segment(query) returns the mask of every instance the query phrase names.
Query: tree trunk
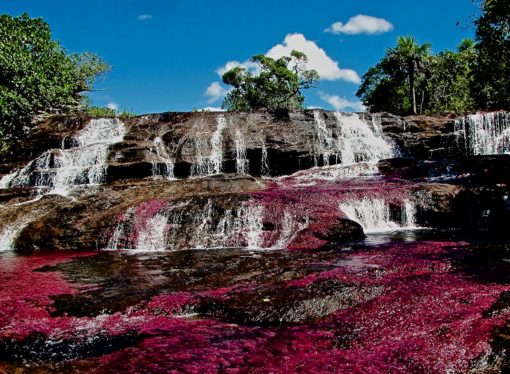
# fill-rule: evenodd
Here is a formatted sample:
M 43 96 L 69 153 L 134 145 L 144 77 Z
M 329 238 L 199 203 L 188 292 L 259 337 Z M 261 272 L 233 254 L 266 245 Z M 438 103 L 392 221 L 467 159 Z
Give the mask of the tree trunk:
M 412 106 L 413 114 L 417 114 L 416 94 L 415 85 L 415 65 L 414 60 L 413 62 L 409 64 L 409 79 L 410 91 Z

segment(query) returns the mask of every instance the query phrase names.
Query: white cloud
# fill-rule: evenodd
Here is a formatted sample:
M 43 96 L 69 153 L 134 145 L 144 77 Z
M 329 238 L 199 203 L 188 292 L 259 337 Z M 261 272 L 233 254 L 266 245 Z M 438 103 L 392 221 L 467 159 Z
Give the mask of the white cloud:
M 347 23 L 337 22 L 334 23 L 324 31 L 335 34 L 347 34 L 351 35 L 360 34 L 365 34 L 369 35 L 385 33 L 393 30 L 394 26 L 388 21 L 384 19 L 360 14 L 350 18 Z
M 138 16 L 138 20 L 140 21 L 144 21 L 152 19 L 152 15 L 148 14 L 142 14 Z
M 118 104 L 114 102 L 109 102 L 106 106 L 107 108 L 117 111 L 118 109 Z
M 308 58 L 307 68 L 316 70 L 320 77 L 320 79 L 327 80 L 336 80 L 340 79 L 357 84 L 361 82 L 359 75 L 354 70 L 348 69 L 342 69 L 338 66 L 338 62 L 331 59 L 322 48 L 318 47 L 317 44 L 306 39 L 303 34 L 296 33 L 294 34 L 289 34 L 285 37 L 284 42 L 273 47 L 266 54 L 267 56 L 275 59 L 284 56 L 289 56 L 293 49 L 305 53 Z
M 207 88 L 204 94 L 208 98 L 207 102 L 210 104 L 217 101 L 225 96 L 228 91 L 222 86 L 221 86 L 219 82 L 212 82 Z
M 319 91 L 318 94 L 320 98 L 330 104 L 335 110 L 342 111 L 349 109 L 356 111 L 365 111 L 366 108 L 364 106 L 360 101 L 351 101 L 345 98 L 342 98 L 336 95 L 330 95 L 326 93 Z
M 248 61 L 243 62 L 235 61 L 228 61 L 224 66 L 217 68 L 216 73 L 221 77 L 226 71 L 230 70 L 235 67 L 241 67 L 246 69 L 254 74 L 258 74 L 260 72 L 260 68 L 258 64 L 248 60 Z

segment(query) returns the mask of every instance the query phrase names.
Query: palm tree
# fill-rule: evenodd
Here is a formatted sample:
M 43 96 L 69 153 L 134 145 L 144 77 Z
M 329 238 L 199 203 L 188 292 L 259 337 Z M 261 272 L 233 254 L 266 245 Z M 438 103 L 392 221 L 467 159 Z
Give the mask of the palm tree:
M 397 41 L 397 44 L 395 48 L 389 48 L 386 52 L 386 58 L 395 62 L 405 70 L 408 78 L 410 99 L 411 99 L 413 113 L 417 115 L 416 88 L 416 78 L 417 74 L 425 70 L 425 64 L 431 53 L 431 46 L 428 42 L 418 46 L 415 38 L 411 36 L 400 36 Z

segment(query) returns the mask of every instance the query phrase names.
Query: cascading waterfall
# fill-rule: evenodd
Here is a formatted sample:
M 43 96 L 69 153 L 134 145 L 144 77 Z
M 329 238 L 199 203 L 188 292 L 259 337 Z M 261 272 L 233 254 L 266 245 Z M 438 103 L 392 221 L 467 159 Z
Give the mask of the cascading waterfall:
M 153 150 L 157 157 L 152 159 L 152 168 L 153 178 L 162 177 L 169 180 L 175 179 L 174 176 L 174 161 L 170 156 L 161 137 L 156 137 L 153 142 Z
M 314 160 L 315 166 L 318 166 L 321 158 L 324 166 L 328 166 L 331 154 L 336 150 L 334 146 L 334 140 L 331 132 L 327 127 L 326 123 L 322 115 L 317 109 L 313 111 L 314 116 L 315 130 L 315 138 L 313 143 L 314 147 L 313 151 L 314 153 Z
M 196 163 L 192 169 L 192 176 L 202 176 L 218 174 L 222 172 L 223 154 L 223 134 L 228 125 L 227 121 L 224 115 L 219 115 L 217 118 L 217 126 L 209 141 L 206 140 L 200 137 L 195 138 L 196 156 Z M 208 156 L 204 156 L 204 149 L 209 149 L 210 151 Z
M 19 236 L 22 231 L 28 224 L 30 220 L 22 219 L 14 223 L 4 226 L 0 233 L 0 252 L 5 251 L 9 251 L 14 250 L 16 240 Z
M 238 207 L 222 210 L 215 207 L 213 201 L 209 199 L 199 212 L 189 212 L 185 207 L 190 206 L 190 201 L 170 208 L 165 208 L 149 217 L 144 213 L 140 214 L 133 208 L 128 210 L 119 220 L 111 236 L 106 249 L 111 250 L 127 250 L 133 252 L 150 252 L 168 249 L 184 249 L 188 248 L 201 249 L 228 248 L 265 249 L 280 249 L 287 248 L 301 231 L 308 227 L 308 218 L 299 220 L 289 211 L 285 210 L 275 225 L 274 230 L 264 231 L 263 219 L 265 211 L 264 205 L 247 200 Z M 192 217 L 190 222 L 190 213 Z
M 236 159 L 236 169 L 237 173 L 242 174 L 247 174 L 249 171 L 249 161 L 246 154 L 246 147 L 243 135 L 239 129 L 236 129 L 235 134 Z
M 261 164 L 260 173 L 263 177 L 269 175 L 270 171 L 270 170 L 268 162 L 268 152 L 267 147 L 263 138 L 261 138 Z
M 377 120 L 377 117 L 373 117 L 371 122 L 362 119 L 356 114 L 344 114 L 339 112 L 335 112 L 337 127 L 339 135 L 337 145 L 340 152 L 342 164 L 352 164 L 361 162 L 376 163 L 382 159 L 394 157 L 394 148 L 383 138 L 380 124 Z
M 363 119 L 357 114 L 348 114 L 335 112 L 336 124 L 336 129 L 329 129 L 323 116 L 320 111 L 316 110 L 314 112 L 315 133 L 313 147 L 315 166 L 318 166 L 321 160 L 323 166 L 328 166 L 333 156 L 336 162 L 344 165 L 351 165 L 362 162 L 375 164 L 381 159 L 394 157 L 394 148 L 384 139 L 380 122 L 380 116 L 374 115 L 370 122 Z
M 98 185 L 104 182 L 106 171 L 106 163 L 109 146 L 123 140 L 125 129 L 123 122 L 118 119 L 92 119 L 87 126 L 77 133 L 74 139 L 74 146 L 67 149 L 52 150 L 45 152 L 35 160 L 31 161 L 26 167 L 4 177 L 0 183 L 0 187 L 6 188 L 17 187 L 33 187 L 37 189 L 39 195 L 50 193 L 60 194 L 66 196 L 70 194 L 74 187 L 82 185 L 91 186 Z
M 403 201 L 401 205 L 396 207 L 397 211 L 393 210 L 389 203 L 382 198 L 363 197 L 359 199 L 351 199 L 347 201 L 343 201 L 339 205 L 340 210 L 350 219 L 359 223 L 363 228 L 365 233 L 372 233 L 408 229 L 417 229 L 415 218 L 416 214 L 416 209 L 415 205 L 412 201 L 407 199 Z
M 455 121 L 455 132 L 460 140 L 464 142 L 464 147 L 467 154 L 475 155 L 506 154 L 510 153 L 510 112 L 494 112 L 492 113 L 481 113 L 470 115 Z
M 164 215 L 156 214 L 155 216 L 149 219 L 146 223 L 144 228 L 138 234 L 138 239 L 134 251 L 142 252 L 145 251 L 151 251 L 151 252 L 164 250 L 166 246 L 167 218 Z

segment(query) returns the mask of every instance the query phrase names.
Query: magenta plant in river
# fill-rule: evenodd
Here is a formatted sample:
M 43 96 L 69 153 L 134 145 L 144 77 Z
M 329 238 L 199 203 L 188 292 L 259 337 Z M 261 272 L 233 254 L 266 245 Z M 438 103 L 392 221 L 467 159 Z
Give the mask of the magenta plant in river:
M 0 296 L 2 311 L 0 322 L 0 344 L 7 353 L 12 345 L 33 345 L 32 336 L 42 336 L 48 350 L 57 349 L 59 340 L 79 347 L 98 340 L 98 336 L 114 337 L 133 336 L 127 343 L 105 350 L 106 354 L 96 356 L 92 353 L 75 362 L 72 353 L 58 365 L 69 368 L 88 362 L 99 372 L 111 373 L 133 371 L 167 372 L 173 370 L 197 373 L 225 370 L 231 372 L 343 372 L 353 370 L 364 372 L 463 372 L 486 361 L 491 353 L 491 333 L 495 327 L 503 325 L 509 316 L 507 310 L 493 307 L 503 291 L 510 291 L 510 286 L 484 282 L 462 272 L 454 266 L 469 247 L 467 243 L 426 241 L 384 245 L 337 254 L 296 254 L 277 261 L 265 280 L 256 275 L 240 277 L 239 273 L 223 279 L 224 287 L 216 287 L 213 278 L 198 288 L 192 286 L 186 291 L 172 291 L 154 274 L 153 282 L 162 286 L 146 300 L 134 303 L 117 312 L 81 317 L 61 314 L 55 296 L 67 295 L 75 302 L 92 295 L 107 298 L 109 283 L 90 283 L 85 264 L 98 256 L 91 253 L 19 257 L 1 256 L 2 270 Z M 302 301 L 314 305 L 337 305 L 323 318 L 279 325 L 263 323 L 265 313 L 273 311 L 284 321 L 287 317 L 281 313 L 280 305 L 292 306 L 292 298 L 283 300 L 281 295 L 297 295 L 306 295 Z M 306 297 L 308 289 L 319 290 L 332 284 L 339 290 L 354 290 L 348 303 L 335 304 L 330 297 L 320 298 L 321 292 Z M 244 324 L 232 324 L 229 309 L 211 309 L 209 305 L 237 305 L 236 310 L 248 319 Z M 290 268 L 299 269 L 298 263 L 309 269 L 284 281 L 281 268 L 287 262 Z M 104 254 L 116 272 L 115 257 L 120 254 Z M 148 267 L 155 258 L 137 259 L 138 269 L 146 261 Z M 74 263 L 73 272 L 64 268 Z M 211 310 L 216 318 L 206 318 Z M 38 365 L 48 365 L 43 359 Z M 126 272 L 126 280 L 133 276 Z

